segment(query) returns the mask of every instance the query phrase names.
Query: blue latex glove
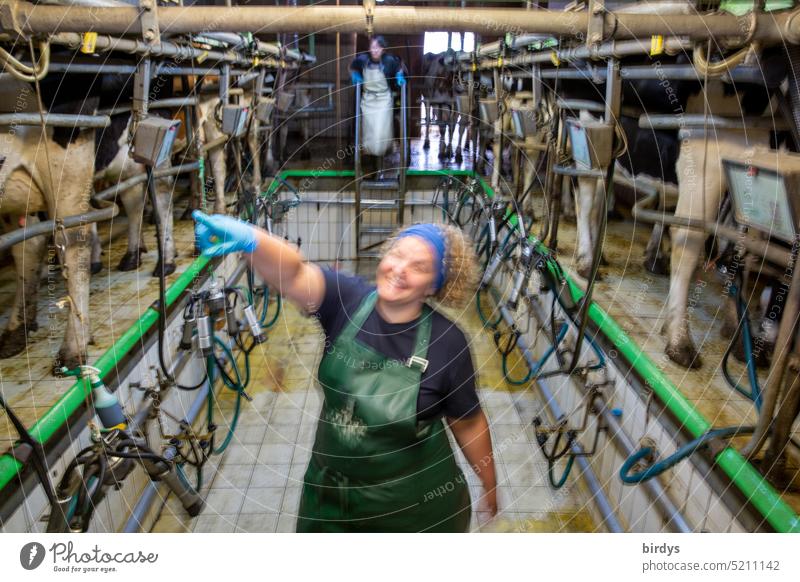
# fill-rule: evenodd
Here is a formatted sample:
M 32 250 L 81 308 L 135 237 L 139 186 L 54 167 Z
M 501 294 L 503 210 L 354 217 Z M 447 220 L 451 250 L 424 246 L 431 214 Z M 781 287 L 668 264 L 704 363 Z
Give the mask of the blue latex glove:
M 398 85 L 402 87 L 406 84 L 406 80 L 405 78 L 402 70 L 399 70 L 396 75 L 396 81 Z
M 207 256 L 218 256 L 238 251 L 253 252 L 257 246 L 256 228 L 251 224 L 226 215 L 217 214 L 209 216 L 195 209 L 191 215 L 196 222 L 195 231 L 198 245 L 203 254 Z
M 363 83 L 363 76 L 357 71 L 351 71 L 351 80 L 353 85 Z

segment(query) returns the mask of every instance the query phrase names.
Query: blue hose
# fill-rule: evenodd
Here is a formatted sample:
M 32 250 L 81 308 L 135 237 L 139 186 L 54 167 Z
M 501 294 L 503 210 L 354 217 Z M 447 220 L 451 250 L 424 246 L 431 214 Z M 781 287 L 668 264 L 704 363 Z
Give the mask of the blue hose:
M 712 440 L 720 438 L 729 438 L 754 432 L 755 427 L 729 427 L 731 428 L 714 429 L 707 432 L 679 448 L 676 452 L 664 459 L 660 460 L 643 470 L 636 473 L 629 474 L 635 464 L 654 453 L 651 447 L 644 447 L 632 455 L 625 461 L 620 469 L 620 479 L 627 484 L 638 484 L 653 478 L 660 474 L 697 451 L 709 445 Z

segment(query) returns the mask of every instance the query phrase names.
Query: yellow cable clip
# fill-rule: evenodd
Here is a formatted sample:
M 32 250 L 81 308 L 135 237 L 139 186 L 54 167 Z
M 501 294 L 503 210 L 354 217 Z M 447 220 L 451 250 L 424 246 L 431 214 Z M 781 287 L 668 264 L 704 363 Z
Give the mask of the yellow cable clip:
M 552 50 L 550 56 L 551 62 L 552 62 L 554 66 L 559 67 L 561 63 L 561 62 L 556 51 Z
M 502 68 L 503 66 L 503 60 L 502 56 L 498 56 L 497 62 L 497 66 L 498 68 Z
M 664 51 L 664 37 L 661 35 L 653 35 L 651 37 L 650 56 L 654 56 L 662 54 Z
M 197 62 L 200 63 L 204 62 L 208 56 L 208 51 L 203 51 L 196 59 Z
M 98 35 L 96 32 L 87 32 L 83 33 L 81 43 L 80 52 L 86 54 L 92 54 L 95 52 Z

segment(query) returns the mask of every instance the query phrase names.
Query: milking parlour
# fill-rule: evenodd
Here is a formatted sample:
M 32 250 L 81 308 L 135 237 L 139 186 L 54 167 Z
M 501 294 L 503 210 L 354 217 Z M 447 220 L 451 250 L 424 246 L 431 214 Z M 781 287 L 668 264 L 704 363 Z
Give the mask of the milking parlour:
M 418 560 L 393 561 L 388 577 L 418 573 L 419 557 L 431 573 L 514 577 L 537 546 L 536 572 L 596 577 L 598 566 L 628 579 L 654 573 L 746 571 L 797 578 L 789 536 L 671 536 L 667 534 L 800 533 L 800 8 L 791 0 L 504 1 L 500 0 L 275 0 L 0 0 L 0 326 L 0 547 L 24 570 L 133 577 L 179 570 L 216 579 L 268 559 L 273 573 L 309 572 L 360 579 L 386 568 L 393 547 L 414 550 Z M 475 543 L 488 559 L 442 564 L 415 537 L 377 534 L 420 533 L 509 533 L 439 538 L 444 547 Z M 363 573 L 339 566 L 343 550 L 372 567 Z M 281 534 L 362 532 L 360 548 L 340 537 Z M 231 544 L 221 561 L 210 545 Z M 332 561 L 304 559 L 310 549 Z M 109 533 L 164 533 L 133 538 Z

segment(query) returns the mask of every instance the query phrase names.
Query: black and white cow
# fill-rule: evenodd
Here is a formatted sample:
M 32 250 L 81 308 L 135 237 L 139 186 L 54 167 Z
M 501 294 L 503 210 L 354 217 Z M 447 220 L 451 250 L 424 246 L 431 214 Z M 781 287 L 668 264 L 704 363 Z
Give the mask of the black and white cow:
M 46 212 L 48 217 L 55 220 L 88 212 L 94 168 L 95 134 L 93 129 L 40 127 L 36 126 L 8 126 L 0 128 L 2 147 L 0 166 L 0 209 L 6 226 L 13 228 L 39 221 L 38 212 Z M 71 367 L 85 362 L 90 335 L 89 286 L 91 225 L 86 224 L 64 230 L 55 229 L 55 245 L 63 249 L 62 268 L 66 274 L 69 312 L 65 335 L 54 365 L 55 371 L 61 366 Z M 0 338 L 0 358 L 7 358 L 23 352 L 27 344 L 28 334 L 38 329 L 37 312 L 41 273 L 48 242 L 47 237 L 39 236 L 15 245 L 12 250 L 17 276 L 17 288 L 8 323 Z M 60 79 L 47 77 L 41 83 L 43 100 L 50 113 L 93 114 L 99 100 L 83 91 L 81 95 L 73 94 L 67 89 L 58 91 Z M 20 112 L 32 109 L 36 99 L 33 87 L 3 74 L 0 79 L 6 94 L 13 93 L 17 95 L 15 103 L 28 105 L 13 108 Z

